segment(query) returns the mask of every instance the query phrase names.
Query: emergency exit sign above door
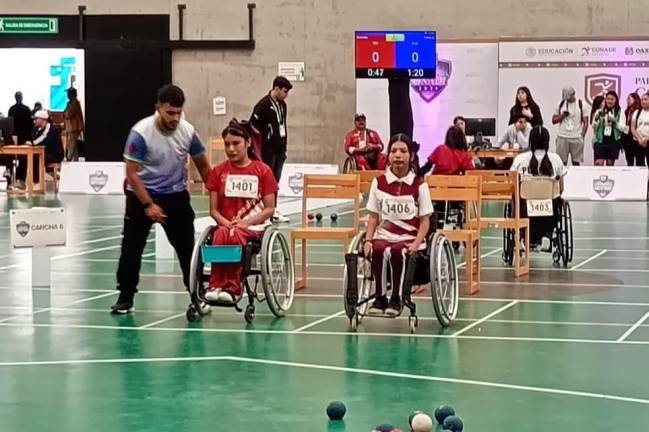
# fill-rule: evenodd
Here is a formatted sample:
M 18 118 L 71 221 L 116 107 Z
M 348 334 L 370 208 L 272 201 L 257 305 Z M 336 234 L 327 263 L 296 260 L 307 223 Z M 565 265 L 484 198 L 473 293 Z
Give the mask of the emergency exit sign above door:
M 59 28 L 58 18 L 50 17 L 0 17 L 0 34 L 58 34 Z

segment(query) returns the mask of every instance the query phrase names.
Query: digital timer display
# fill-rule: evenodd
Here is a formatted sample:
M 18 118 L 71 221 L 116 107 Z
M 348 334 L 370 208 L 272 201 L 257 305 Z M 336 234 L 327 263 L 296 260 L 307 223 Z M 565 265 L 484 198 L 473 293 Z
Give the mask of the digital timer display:
M 356 62 L 355 61 L 356 78 L 435 78 L 436 58 L 436 32 L 432 31 L 356 31 L 355 36 Z

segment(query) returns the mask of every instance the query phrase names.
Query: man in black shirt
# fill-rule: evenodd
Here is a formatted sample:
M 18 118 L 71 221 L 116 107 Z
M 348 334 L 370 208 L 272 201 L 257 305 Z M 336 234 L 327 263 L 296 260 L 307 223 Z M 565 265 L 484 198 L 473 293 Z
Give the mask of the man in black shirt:
M 15 95 L 16 104 L 9 109 L 8 116 L 14 118 L 14 134 L 17 136 L 18 144 L 23 144 L 30 139 L 33 126 L 31 109 L 27 106 L 23 104 L 23 97 L 22 92 L 18 91 Z
M 284 163 L 286 159 L 287 141 L 287 107 L 285 100 L 293 86 L 288 79 L 282 76 L 277 76 L 273 82 L 273 87 L 269 94 L 265 96 L 255 105 L 250 121 L 256 129 L 260 132 L 262 137 L 261 158 L 271 169 L 277 182 L 279 183 Z M 273 219 L 278 222 L 289 222 L 288 218 L 284 216 L 276 209 Z

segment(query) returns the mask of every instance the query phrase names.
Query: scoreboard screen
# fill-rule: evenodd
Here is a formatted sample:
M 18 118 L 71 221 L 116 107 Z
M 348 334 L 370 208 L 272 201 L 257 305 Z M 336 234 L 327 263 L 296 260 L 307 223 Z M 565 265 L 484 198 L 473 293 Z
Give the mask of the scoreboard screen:
M 355 34 L 356 78 L 435 78 L 436 60 L 436 32 L 432 31 L 357 31 Z

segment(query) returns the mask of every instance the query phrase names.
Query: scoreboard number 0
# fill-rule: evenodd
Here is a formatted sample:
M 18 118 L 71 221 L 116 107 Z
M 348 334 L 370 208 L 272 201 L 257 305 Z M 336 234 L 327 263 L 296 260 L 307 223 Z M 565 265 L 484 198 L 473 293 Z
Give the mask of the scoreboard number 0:
M 372 60 L 374 63 L 378 63 L 380 61 L 380 57 L 379 53 L 375 51 L 376 52 L 372 52 Z

